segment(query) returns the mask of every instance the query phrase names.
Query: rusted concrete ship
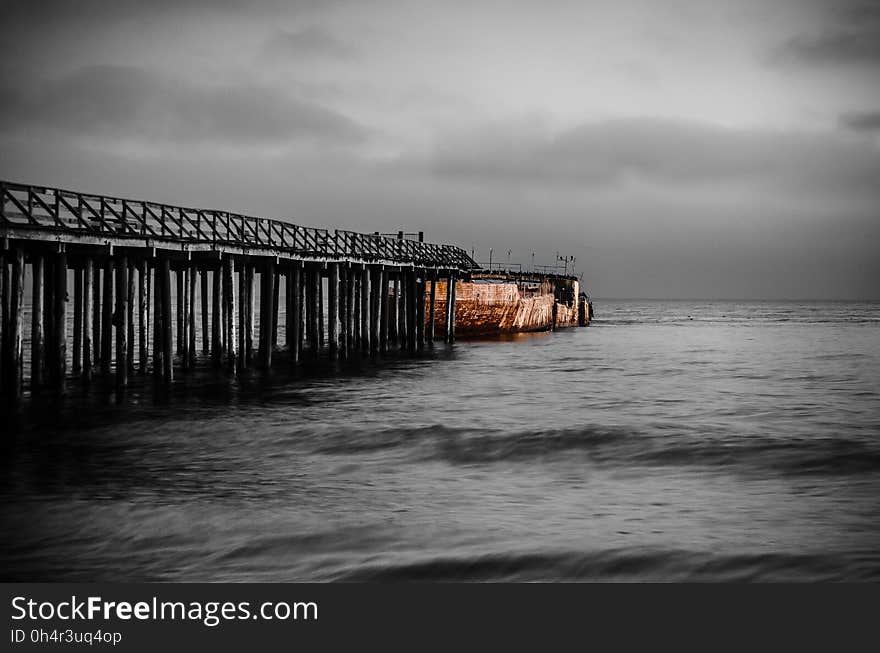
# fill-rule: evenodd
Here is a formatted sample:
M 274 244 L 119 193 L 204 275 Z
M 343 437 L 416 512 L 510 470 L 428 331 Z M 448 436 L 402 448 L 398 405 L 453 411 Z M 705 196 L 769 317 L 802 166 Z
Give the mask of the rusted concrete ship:
M 567 327 L 588 326 L 592 315 L 592 306 L 587 295 L 580 290 L 578 277 L 551 274 L 474 271 L 468 280 L 456 282 L 455 291 L 455 337 L 477 337 L 524 332 L 548 331 Z M 435 330 L 445 335 L 445 313 L 446 281 L 438 281 L 436 291 L 438 306 L 435 315 Z

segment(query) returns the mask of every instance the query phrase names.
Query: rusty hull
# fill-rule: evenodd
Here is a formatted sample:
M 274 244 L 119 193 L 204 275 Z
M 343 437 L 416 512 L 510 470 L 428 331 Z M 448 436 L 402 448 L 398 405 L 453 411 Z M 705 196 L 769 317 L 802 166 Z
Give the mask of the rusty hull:
M 546 331 L 558 328 L 579 326 L 580 283 L 573 278 L 500 279 L 496 277 L 456 282 L 456 302 L 455 329 L 456 337 L 475 337 L 523 332 Z M 435 327 L 437 334 L 445 335 L 446 295 L 446 281 L 438 281 L 436 292 Z

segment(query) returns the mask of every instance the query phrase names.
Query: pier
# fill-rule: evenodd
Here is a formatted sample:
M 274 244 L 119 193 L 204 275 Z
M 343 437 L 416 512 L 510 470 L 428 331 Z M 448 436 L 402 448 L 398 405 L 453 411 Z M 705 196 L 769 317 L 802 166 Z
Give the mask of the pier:
M 63 391 L 74 378 L 86 383 L 98 377 L 114 378 L 117 390 L 124 390 L 131 375 L 153 375 L 159 384 L 167 384 L 205 361 L 234 373 L 284 364 L 294 366 L 321 357 L 337 360 L 379 356 L 391 350 L 418 353 L 436 338 L 455 341 L 455 284 L 479 266 L 458 246 L 429 243 L 401 232 L 395 236 L 303 227 L 288 222 L 216 210 L 181 207 L 0 181 L 0 337 L 0 393 L 17 401 L 26 389 Z M 28 357 L 24 350 L 25 332 L 30 333 Z M 442 284 L 446 297 L 434 296 Z M 435 320 L 446 326 L 435 332 Z

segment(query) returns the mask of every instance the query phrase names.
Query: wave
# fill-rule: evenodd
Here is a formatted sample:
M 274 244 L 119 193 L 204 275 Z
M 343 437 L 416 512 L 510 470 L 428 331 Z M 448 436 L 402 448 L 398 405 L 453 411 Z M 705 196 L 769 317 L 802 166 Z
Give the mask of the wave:
M 716 554 L 677 549 L 639 547 L 583 552 L 578 551 L 519 553 L 501 553 L 472 556 L 435 557 L 394 564 L 376 564 L 343 570 L 333 579 L 347 582 L 466 581 L 500 582 L 505 581 L 670 581 L 684 582 L 707 581 L 716 582 L 775 581 L 880 581 L 880 554 L 872 551 L 857 551 L 829 554 L 789 553 L 758 553 Z
M 499 431 L 452 428 L 438 425 L 415 428 L 395 428 L 375 430 L 339 431 L 329 437 L 322 437 L 315 451 L 327 454 L 346 454 L 398 450 L 422 460 L 440 460 L 457 465 L 526 461 L 568 453 L 582 454 L 592 463 L 610 466 L 697 466 L 734 469 L 739 471 L 758 470 L 800 475 L 851 475 L 880 472 L 880 442 L 838 437 L 806 437 L 773 435 L 705 434 L 692 430 L 661 427 L 643 431 L 619 427 L 585 426 L 564 429 Z

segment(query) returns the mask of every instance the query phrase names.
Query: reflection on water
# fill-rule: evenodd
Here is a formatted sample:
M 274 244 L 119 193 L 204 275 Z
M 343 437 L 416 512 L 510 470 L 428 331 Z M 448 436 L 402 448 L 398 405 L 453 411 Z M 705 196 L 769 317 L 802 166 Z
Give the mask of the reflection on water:
M 2 446 L 3 542 L 0 554 L 4 579 L 99 580 L 332 580 L 465 579 L 472 580 L 665 579 L 880 579 L 880 305 L 868 303 L 769 303 L 599 302 L 594 327 L 438 347 L 424 357 L 350 367 L 235 379 L 208 371 L 177 381 L 171 394 L 156 394 L 150 379 L 138 379 L 120 401 L 99 383 L 86 394 L 74 383 L 64 401 L 40 399 L 9 420 Z

